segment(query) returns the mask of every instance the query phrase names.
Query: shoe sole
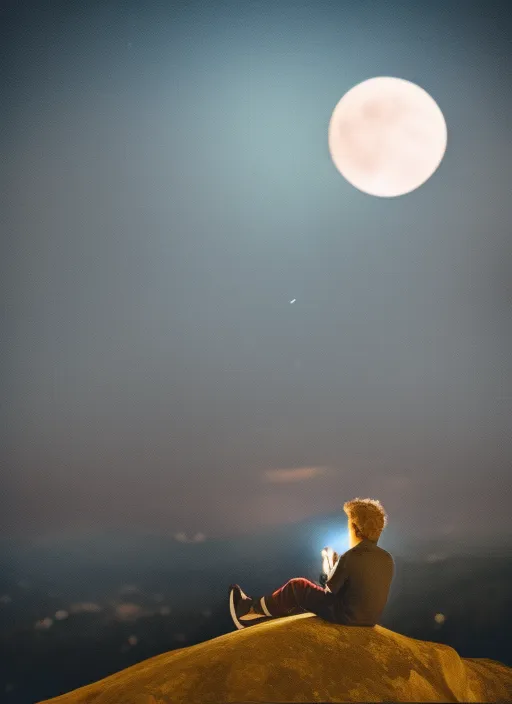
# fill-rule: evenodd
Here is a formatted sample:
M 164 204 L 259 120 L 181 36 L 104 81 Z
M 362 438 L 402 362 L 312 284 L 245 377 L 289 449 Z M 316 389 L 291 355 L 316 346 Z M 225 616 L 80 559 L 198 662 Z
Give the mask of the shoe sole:
M 230 614 L 234 623 L 239 630 L 244 629 L 255 626 L 273 619 L 270 617 L 263 615 L 259 618 L 252 619 L 244 623 L 239 620 L 237 616 L 234 601 L 234 590 L 231 590 L 230 595 Z
M 231 617 L 237 628 L 238 629 L 243 629 L 245 626 L 238 619 L 236 615 L 236 613 L 234 601 L 234 589 L 231 589 L 230 594 L 230 598 L 229 602 L 230 608 L 230 613 Z

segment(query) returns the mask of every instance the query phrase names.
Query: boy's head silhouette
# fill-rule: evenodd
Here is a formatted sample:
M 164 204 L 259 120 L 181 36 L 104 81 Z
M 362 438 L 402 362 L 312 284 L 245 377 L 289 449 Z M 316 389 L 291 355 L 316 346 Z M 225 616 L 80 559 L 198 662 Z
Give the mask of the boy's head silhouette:
M 370 499 L 361 499 L 357 498 L 345 503 L 343 508 L 348 518 L 348 522 L 351 547 L 353 547 L 364 539 L 370 540 L 374 542 L 378 541 L 383 530 L 387 523 L 387 515 L 382 505 L 378 500 Z

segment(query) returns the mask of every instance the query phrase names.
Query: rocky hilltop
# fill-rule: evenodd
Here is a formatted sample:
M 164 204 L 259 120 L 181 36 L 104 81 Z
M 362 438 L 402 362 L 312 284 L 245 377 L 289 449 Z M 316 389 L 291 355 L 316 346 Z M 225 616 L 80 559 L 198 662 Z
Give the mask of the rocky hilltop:
M 277 619 L 240 631 L 236 631 L 193 646 L 161 654 L 85 687 L 46 701 L 55 704 L 207 704 L 226 702 L 512 702 L 512 669 L 498 662 L 485 659 L 461 658 L 453 648 L 435 643 L 412 639 L 382 627 L 360 628 L 331 624 L 307 612 L 299 616 Z

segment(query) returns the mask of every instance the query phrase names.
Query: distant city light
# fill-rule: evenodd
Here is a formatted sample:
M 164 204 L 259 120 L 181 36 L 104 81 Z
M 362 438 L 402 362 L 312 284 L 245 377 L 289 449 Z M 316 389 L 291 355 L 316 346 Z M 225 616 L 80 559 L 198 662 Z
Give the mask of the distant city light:
M 36 630 L 46 630 L 50 628 L 53 624 L 53 619 L 52 619 L 48 617 L 36 622 L 35 627 Z
M 143 611 L 142 607 L 137 604 L 131 603 L 124 603 L 116 605 L 115 610 L 116 617 L 120 620 L 135 620 L 141 616 Z
M 430 563 L 434 563 L 446 560 L 446 556 L 444 554 L 436 553 L 431 553 L 426 557 L 426 561 Z
M 58 610 L 55 614 L 55 619 L 60 621 L 65 619 L 68 618 L 69 614 L 66 610 Z
M 128 643 L 132 646 L 133 646 L 137 645 L 138 641 L 138 640 L 137 636 L 134 635 L 130 635 L 128 639 Z
M 446 618 L 443 613 L 437 613 L 434 618 L 437 624 L 442 624 L 445 622 Z

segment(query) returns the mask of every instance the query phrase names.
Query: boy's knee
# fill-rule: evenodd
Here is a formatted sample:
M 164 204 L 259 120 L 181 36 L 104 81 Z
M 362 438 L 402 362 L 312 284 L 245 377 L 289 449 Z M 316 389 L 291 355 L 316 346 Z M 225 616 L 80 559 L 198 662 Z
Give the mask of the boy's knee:
M 300 590 L 306 587 L 310 584 L 309 580 L 305 578 L 294 578 L 288 582 L 293 588 L 297 588 Z

